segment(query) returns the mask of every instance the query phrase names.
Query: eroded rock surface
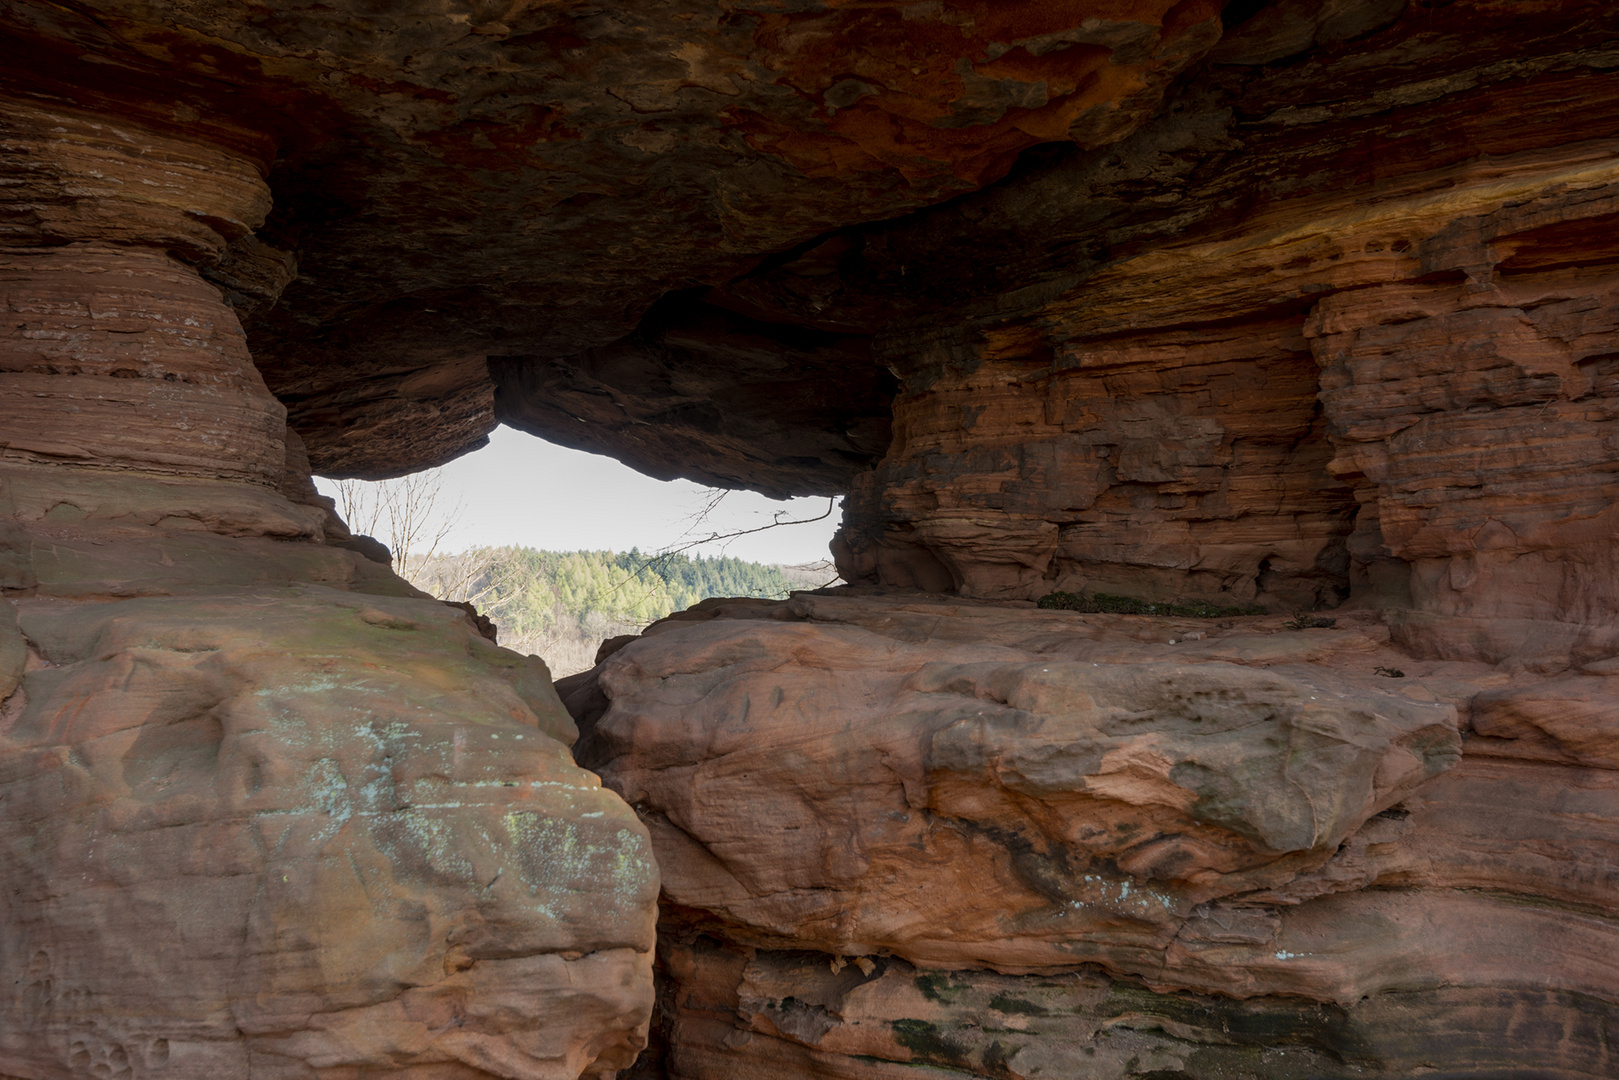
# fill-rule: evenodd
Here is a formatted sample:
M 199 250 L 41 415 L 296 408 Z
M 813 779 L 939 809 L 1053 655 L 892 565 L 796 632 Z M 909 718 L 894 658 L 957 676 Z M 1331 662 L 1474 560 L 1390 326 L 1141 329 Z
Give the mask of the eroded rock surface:
M 381 546 L 352 536 L 313 487 L 304 448 L 254 366 L 236 313 L 198 267 L 242 265 L 226 253 L 261 224 L 271 199 L 252 156 L 215 130 L 180 135 L 54 105 L 6 109 L 0 279 L 0 705 L 0 968 L 0 1075 L 23 1078 L 398 1078 L 566 1080 L 613 1075 L 644 1046 L 650 1011 L 657 875 L 644 826 L 568 754 L 575 734 L 542 661 L 495 647 L 468 611 L 422 594 L 389 571 Z
M 1090 971 L 1031 977 L 972 972 L 923 971 L 892 957 L 873 960 L 869 974 L 851 962 L 834 971 L 825 955 L 725 947 L 707 935 L 670 933 L 661 947 L 671 980 L 665 1035 L 679 1048 L 656 1063 L 672 1076 L 700 1078 L 744 1075 L 823 1076 L 849 1080 L 897 1080 L 902 1077 L 1234 1077 L 1337 1078 L 1411 1075 L 1411 1065 L 1432 1062 L 1460 1065 L 1469 1074 L 1605 1077 L 1612 1064 L 1602 1035 L 1613 1008 L 1577 994 L 1550 991 L 1453 988 L 1390 992 L 1344 1008 L 1282 997 L 1235 1001 L 1190 994 L 1164 995 Z M 1544 1027 L 1521 1023 L 1524 1015 L 1560 1015 L 1566 1024 Z
M 486 1076 L 560 1079 L 613 1074 L 642 1048 L 650 1006 L 656 872 L 643 825 L 567 753 L 576 733 L 540 661 L 494 647 L 462 609 L 425 597 L 356 552 L 318 542 L 325 508 L 301 507 L 248 485 L 34 466 L 0 472 L 0 492 L 12 516 L 0 545 L 6 599 L 0 609 L 0 835 L 9 882 L 0 906 L 0 956 L 17 977 L 0 997 L 0 1072 L 18 1076 Z
M 1174 78 L 1220 39 L 1217 0 L 1077 0 L 1069 3 L 648 5 L 610 10 L 587 4 L 490 7 L 460 4 L 272 10 L 225 0 L 188 7 L 101 0 L 84 5 L 13 4 L 5 10 L 8 88 L 25 98 L 77 102 L 90 111 L 174 130 L 205 127 L 258 156 L 280 212 L 255 241 L 236 245 L 219 279 L 254 303 L 254 354 L 324 473 L 379 476 L 440 463 L 476 444 L 493 424 L 488 355 L 516 358 L 555 373 L 554 362 L 626 339 L 662 293 L 717 285 L 838 227 L 891 217 L 977 189 L 1011 170 L 1021 150 L 1046 142 L 1106 146 L 1152 116 Z M 762 470 L 752 484 L 778 493 L 834 490 L 882 451 L 856 442 L 857 463 L 769 476 L 792 465 L 794 442 L 827 437 L 823 410 L 780 417 L 795 433 L 780 446 L 719 443 L 716 450 Z M 701 439 L 705 428 L 679 416 L 680 397 L 630 381 L 610 384 L 617 394 L 661 415 L 658 427 Z M 502 417 L 571 444 L 579 425 L 569 416 L 504 409 Z M 659 438 L 624 423 L 614 448 L 657 469 L 657 459 L 634 446 Z M 860 397 L 857 378 L 846 396 L 853 421 L 887 404 L 880 392 Z M 296 252 L 297 276 L 288 281 L 276 252 Z M 683 467 L 687 476 L 716 476 L 700 458 Z M 716 475 L 731 483 L 742 478 L 735 459 Z M 573 392 L 597 388 L 588 365 Z M 254 297 L 286 289 L 273 309 Z M 662 449 L 681 461 L 678 436 Z
M 1612 407 L 1603 366 L 1612 351 L 1613 79 L 1612 14 L 1562 8 L 1567 21 L 1524 38 L 1521 7 L 1483 3 L 1434 11 L 1414 4 L 1372 34 L 1273 66 L 1256 66 L 1268 15 L 1235 29 L 1176 107 L 1102 155 L 1079 155 L 963 200 L 956 231 L 924 215 L 868 235 L 865 284 L 878 287 L 900 264 L 955 282 L 953 317 L 940 320 L 920 306 L 877 331 L 873 353 L 901 373 L 893 446 L 878 468 L 856 479 L 838 547 L 847 580 L 1031 599 L 1054 589 L 1257 602 L 1278 611 L 1339 604 L 1346 596 L 1413 612 L 1398 631 L 1407 647 L 1431 656 L 1564 666 L 1612 653 L 1606 525 L 1614 498 L 1604 438 Z M 1017 220 L 1040 214 L 1050 225 L 1037 254 L 1017 249 Z M 1580 130 L 1560 130 L 1549 103 L 1579 99 Z M 1467 19 L 1469 48 L 1441 57 L 1438 43 L 1461 31 Z
M 7 852 L 0 1071 L 21 1076 L 560 1077 L 614 1072 L 635 1054 L 650 1005 L 651 848 L 664 868 L 660 1020 L 635 1077 L 1021 1077 L 1612 1076 L 1615 1015 L 1614 524 L 1619 9 L 1604 0 L 1093 0 L 975 3 L 245 5 L 236 1 L 21 0 L 0 11 L 0 821 Z M 568 734 L 539 667 L 490 647 L 465 614 L 414 594 L 314 491 L 309 475 L 396 475 L 474 448 L 497 419 L 654 473 L 781 494 L 847 492 L 839 569 L 872 592 L 708 607 L 662 624 L 567 688 L 585 730 L 577 751 L 640 816 L 563 757 Z M 1036 611 L 1027 602 L 1054 590 L 1250 605 L 1273 613 L 1218 622 Z M 1330 630 L 1284 615 L 1333 608 Z
M 1619 695 L 1606 675 L 1512 676 L 1487 664 L 1413 659 L 1377 612 L 1341 613 L 1331 628 L 1296 629 L 1275 616 L 1207 620 L 1080 614 L 854 591 L 798 595 L 791 602 L 719 604 L 669 620 L 562 686 L 584 732 L 578 752 L 648 823 L 664 878 L 662 1056 L 644 1075 L 718 1077 L 749 1072 L 877 1078 L 922 1065 L 986 1076 L 1400 1076 L 1435 1060 L 1456 1073 L 1547 1068 L 1556 1076 L 1602 1076 L 1612 1065 L 1603 1029 L 1619 1015 L 1613 969 L 1619 791 L 1601 736 Z M 1494 1026 L 1508 1014 L 1554 1017 L 1566 1040 L 1500 1039 Z
M 141 1076 L 415 1074 L 428 1065 L 458 1064 L 471 1075 L 564 1078 L 615 1070 L 636 1055 L 650 1002 L 650 910 L 657 884 L 643 829 L 566 754 L 572 726 L 556 701 L 543 665 L 482 643 L 460 613 L 432 600 L 365 596 L 311 585 L 84 605 L 34 597 L 18 604 L 18 626 L 30 645 L 30 667 L 5 711 L 3 821 L 9 884 L 0 914 L 5 968 L 20 975 L 6 997 L 0 1055 L 7 1072 L 48 1076 L 132 1067 Z

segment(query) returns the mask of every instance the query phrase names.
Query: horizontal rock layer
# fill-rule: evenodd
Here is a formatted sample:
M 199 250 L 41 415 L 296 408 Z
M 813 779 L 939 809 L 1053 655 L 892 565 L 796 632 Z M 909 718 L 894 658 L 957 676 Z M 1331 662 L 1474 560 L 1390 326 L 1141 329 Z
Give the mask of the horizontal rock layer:
M 1335 606 L 1349 594 L 1349 559 L 1344 538 L 1356 513 L 1351 487 L 1326 473 L 1332 450 L 1317 400 L 1317 367 L 1298 325 L 1290 323 L 1172 332 L 1102 345 L 1044 365 L 1025 356 L 984 364 L 969 375 L 902 396 L 896 404 L 896 438 L 882 467 L 858 480 L 839 545 L 840 567 L 848 579 L 962 592 L 967 595 L 1035 597 L 1050 591 L 1091 589 L 1161 598 L 1191 595 L 1292 607 Z
M 894 216 L 979 188 L 1008 172 L 1024 149 L 1051 141 L 1096 148 L 1116 141 L 1154 113 L 1173 79 L 1220 39 L 1218 0 L 1081 0 L 1060 4 L 876 5 L 650 6 L 608 11 L 584 3 L 492 10 L 457 3 L 379 11 L 363 5 L 287 13 L 216 0 L 176 12 L 136 0 L 99 0 L 87 6 L 11 5 L 0 19 L 9 85 L 32 100 L 74 101 L 111 122 L 196 130 L 259 157 L 278 208 L 255 247 L 238 246 L 237 270 L 261 265 L 254 252 L 295 250 L 299 269 L 276 308 L 259 307 L 252 331 L 255 355 L 323 472 L 377 477 L 439 463 L 477 444 L 493 422 L 486 356 L 526 357 L 542 365 L 625 339 L 662 294 L 722 284 L 833 229 Z M 763 473 L 754 483 L 768 491 L 823 492 L 843 485 L 855 469 L 843 465 L 831 480 L 811 466 L 783 481 Z M 734 481 L 750 459 L 722 440 L 710 451 L 730 458 L 718 475 Z M 529 418 L 537 430 L 568 440 L 575 423 L 565 417 Z M 818 430 L 825 418 L 813 408 L 788 425 Z M 633 430 L 613 442 L 634 457 Z M 793 455 L 791 438 L 763 460 Z M 715 475 L 695 459 L 687 475 Z M 857 415 L 885 403 L 861 398 Z
M 1619 1007 L 1613 971 L 1619 788 L 1602 740 L 1619 697 L 1602 663 L 1551 679 L 1509 675 L 1487 664 L 1413 658 L 1377 614 L 1340 614 L 1331 628 L 1299 629 L 1274 616 L 1208 620 L 1090 614 L 853 592 L 712 605 L 662 623 L 562 688 L 584 734 L 575 752 L 647 822 L 663 875 L 661 1055 L 643 1061 L 644 1076 L 715 1077 L 749 1072 L 877 1078 L 922 1065 L 986 1076 L 1405 1076 L 1425 1062 L 1461 1074 L 1600 1076 L 1612 1065 L 1603 1031 Z M 1496 1023 L 1512 1014 L 1563 1033 L 1556 1040 L 1499 1038 Z
M 1419 93 L 1393 57 L 1434 47 L 1442 26 L 1413 11 L 1364 41 L 1242 79 L 1211 68 L 1208 88 L 1120 143 L 1106 159 L 1077 158 L 968 199 L 953 244 L 990 244 L 989 263 L 957 293 L 962 310 L 946 321 L 922 312 L 880 330 L 873 350 L 903 375 L 887 459 L 855 482 L 837 550 L 849 580 L 1033 599 L 1054 589 L 1259 603 L 1277 611 L 1358 602 L 1416 611 L 1398 630 L 1408 647 L 1434 656 L 1521 661 L 1552 670 L 1612 651 L 1605 550 L 1612 454 L 1603 434 L 1611 404 L 1601 368 L 1611 350 L 1612 151 L 1619 128 L 1610 52 L 1598 50 L 1590 20 L 1513 44 L 1503 39 L 1505 9 L 1479 7 L 1479 53 L 1444 61 L 1422 51 L 1430 80 Z M 943 226 L 915 220 L 884 230 L 880 257 L 971 272 L 946 252 Z M 1046 253 L 1015 258 L 1005 247 L 1018 215 L 1038 213 L 1052 224 Z M 1560 128 L 1561 103 L 1580 100 L 1580 130 Z M 1369 82 L 1354 95 L 1340 81 L 1354 71 Z M 1024 287 L 996 289 L 997 273 Z M 1129 193 L 1156 191 L 1147 207 Z
M 1297 1078 L 1404 1076 L 1431 1063 L 1445 1063 L 1438 1075 L 1606 1076 L 1613 1061 L 1600 1033 L 1612 1023 L 1613 1005 L 1579 995 L 1538 990 L 1447 988 L 1391 992 L 1345 1008 L 1271 997 L 1238 1002 L 1189 994 L 1164 995 L 1090 971 L 1041 976 L 1010 976 L 989 972 L 930 972 L 890 958 L 873 962 L 870 974 L 817 953 L 765 951 L 722 945 L 709 936 L 669 932 L 660 946 L 669 974 L 664 1034 L 677 1047 L 639 1073 L 702 1080 L 753 1074 L 830 1077 L 840 1080 L 898 1080 L 903 1077 L 1192 1077 L 1257 1076 Z M 1525 1023 L 1525 1016 L 1557 1016 L 1558 1024 Z
M 139 469 L 279 486 L 285 467 L 285 408 L 270 395 L 251 360 L 237 318 L 195 271 L 151 250 L 77 246 L 0 255 L 0 283 L 9 323 L 0 337 L 0 405 L 8 419 L 0 441 L 0 459 Z
M 47 110 L 7 97 L 0 122 L 0 191 L 0 292 L 5 320 L 0 326 L 0 460 L 46 461 L 177 473 L 279 486 L 285 467 L 285 409 L 270 393 L 252 362 L 238 318 L 192 264 L 219 260 L 232 240 L 250 236 L 269 209 L 269 194 L 255 162 L 225 148 L 58 107 Z
M 312 486 L 304 448 L 252 363 L 237 315 L 198 267 L 220 268 L 246 297 L 265 293 L 246 240 L 269 206 L 263 178 L 229 139 L 179 141 L 157 127 L 26 108 L 7 112 L 0 244 L 0 683 L 0 964 L 14 975 L 0 992 L 0 1073 L 7 1077 L 512 1078 L 562 1080 L 613 1075 L 643 1048 L 650 1013 L 657 876 L 644 826 L 567 753 L 576 733 L 540 660 L 497 648 L 469 610 L 421 594 L 370 557 L 381 545 L 352 536 Z

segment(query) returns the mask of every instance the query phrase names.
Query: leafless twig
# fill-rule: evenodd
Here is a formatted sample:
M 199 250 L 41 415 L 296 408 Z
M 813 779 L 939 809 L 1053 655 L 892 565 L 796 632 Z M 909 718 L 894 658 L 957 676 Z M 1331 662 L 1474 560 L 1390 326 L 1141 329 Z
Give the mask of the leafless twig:
M 812 523 L 824 520 L 830 516 L 836 505 L 836 496 L 828 497 L 828 507 L 823 513 L 815 517 L 792 520 L 782 520 L 788 510 L 775 511 L 772 522 L 765 525 L 723 533 L 711 533 L 705 537 L 670 547 L 648 558 L 615 587 L 616 591 L 651 567 L 666 565 L 668 560 L 679 554 L 710 543 L 724 543 L 743 536 L 755 534 L 775 528 Z M 713 496 L 706 505 L 689 519 L 701 523 L 717 508 L 728 492 L 724 491 L 715 492 L 711 489 L 709 494 Z
M 459 499 L 451 506 L 441 509 L 442 471 L 433 469 L 392 480 L 373 482 L 347 480 L 337 481 L 340 512 L 352 531 L 371 537 L 384 530 L 396 571 L 409 578 L 412 565 L 431 561 L 442 543 L 455 528 L 465 508 Z

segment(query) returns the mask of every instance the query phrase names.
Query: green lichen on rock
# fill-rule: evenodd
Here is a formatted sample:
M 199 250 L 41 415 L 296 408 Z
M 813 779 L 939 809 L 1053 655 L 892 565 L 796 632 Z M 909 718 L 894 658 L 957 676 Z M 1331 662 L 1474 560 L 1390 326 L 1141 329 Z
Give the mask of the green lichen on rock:
M 1199 600 L 1176 602 L 1153 602 L 1125 596 L 1098 592 L 1091 594 L 1056 591 L 1042 596 L 1036 604 L 1043 609 L 1095 613 L 1149 615 L 1200 618 L 1226 618 L 1266 614 L 1266 609 L 1256 605 L 1225 606 Z
M 1003 992 L 991 998 L 988 1007 L 1004 1013 L 1032 1016 L 1047 1016 L 1048 1010 L 1040 1005 L 1022 999 Z
M 956 1041 L 949 1039 L 935 1024 L 919 1019 L 898 1019 L 891 1021 L 890 1026 L 896 1041 L 911 1052 L 916 1060 L 936 1065 L 951 1066 L 964 1066 L 968 1064 L 968 1048 Z
M 957 988 L 953 986 L 948 973 L 924 973 L 916 976 L 915 983 L 918 989 L 927 999 L 948 1004 L 953 1000 Z

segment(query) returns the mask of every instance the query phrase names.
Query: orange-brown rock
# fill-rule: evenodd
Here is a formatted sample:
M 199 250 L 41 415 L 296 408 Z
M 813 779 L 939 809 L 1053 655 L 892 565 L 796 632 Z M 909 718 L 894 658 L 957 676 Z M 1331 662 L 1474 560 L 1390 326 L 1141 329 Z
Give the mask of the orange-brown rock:
M 541 661 L 496 648 L 464 611 L 424 596 L 357 552 L 319 542 L 328 514 L 258 485 L 89 468 L 0 466 L 0 588 L 0 840 L 10 883 L 0 904 L 0 958 L 19 977 L 0 998 L 0 1072 L 21 1078 L 81 1075 L 486 1076 L 571 1079 L 613 1073 L 643 1045 L 649 1009 L 656 874 L 644 826 L 566 752 L 575 735 Z
M 232 146 L 73 112 L 20 107 L 5 114 L 5 242 L 0 252 L 0 660 L 0 966 L 13 975 L 0 993 L 0 1073 L 8 1077 L 495 1077 L 558 1080 L 615 1075 L 644 1045 L 650 1011 L 657 875 L 644 826 L 567 753 L 576 733 L 541 662 L 492 645 L 472 614 L 425 596 L 369 558 L 312 487 L 302 445 L 252 363 L 237 316 L 197 266 L 226 264 L 227 243 L 248 236 L 269 205 L 263 178 Z
M 608 11 L 594 5 L 341 7 L 292 13 L 218 0 L 185 9 L 130 0 L 64 6 L 25 1 L 5 11 L 7 87 L 26 100 L 75 101 L 90 111 L 176 132 L 201 127 L 255 155 L 268 174 L 278 213 L 256 241 L 235 245 L 226 283 L 277 281 L 276 252 L 295 251 L 299 270 L 274 308 L 255 302 L 254 353 L 322 471 L 378 476 L 439 463 L 477 444 L 493 423 L 490 354 L 543 366 L 627 338 L 661 294 L 719 284 L 833 229 L 898 215 L 979 188 L 1010 171 L 1022 150 L 1053 140 L 1091 148 L 1116 141 L 1154 113 L 1173 79 L 1219 40 L 1219 0 L 1073 0 L 1064 3 L 667 5 Z M 749 481 L 773 492 L 833 490 L 881 453 L 856 440 L 857 465 Z M 655 471 L 681 450 L 622 420 L 608 434 L 617 452 Z M 658 428 L 701 438 L 704 426 L 634 380 L 610 384 L 615 392 L 664 413 Z M 518 407 L 501 416 L 570 443 L 580 434 L 571 416 L 529 415 Z M 836 427 L 815 407 L 782 423 L 839 450 Z M 766 445 L 741 459 L 757 466 L 801 455 Z M 887 403 L 877 394 L 849 401 L 856 420 Z M 734 462 L 720 476 L 733 483 L 742 473 Z M 688 475 L 714 475 L 694 461 Z
M 11 100 L 0 125 L 7 152 L 0 161 L 0 210 L 8 226 L 0 238 L 0 296 L 4 297 L 5 324 L 0 326 L 0 460 L 56 461 L 279 485 L 285 458 L 285 409 L 269 392 L 253 366 L 238 319 L 191 263 L 218 259 L 233 239 L 250 235 L 269 209 L 269 193 L 254 162 L 225 149 L 97 119 L 66 108 L 41 108 Z
M 1615 1065 L 1615 579 L 1619 9 L 1603 0 L 1089 0 L 950 4 L 869 2 L 326 6 L 20 0 L 0 12 L 0 834 L 11 891 L 0 899 L 0 1074 L 363 1077 L 682 1077 L 1610 1077 Z M 417 596 L 315 494 L 309 472 L 376 477 L 441 462 L 477 444 L 497 419 L 652 472 L 775 493 L 847 493 L 838 564 L 865 592 L 705 606 L 659 625 L 565 688 L 583 728 L 575 765 L 542 667 L 489 645 L 472 614 Z M 1240 604 L 1272 612 L 1210 620 L 1037 611 L 1029 602 L 1053 591 Z M 648 1053 L 653 885 L 662 867 L 661 987 Z
M 893 957 L 874 960 L 869 973 L 850 962 L 838 967 L 823 955 L 722 946 L 711 937 L 669 928 L 659 945 L 672 989 L 665 998 L 664 1033 L 672 1047 L 635 1076 L 666 1074 L 694 1080 L 750 1075 L 833 1077 L 839 1080 L 896 1080 L 915 1076 L 1120 1077 L 1282 1076 L 1292 1078 L 1403 1077 L 1433 1061 L 1460 1066 L 1475 1075 L 1604 1077 L 1612 1063 L 1601 1033 L 1612 1018 L 1579 994 L 1451 987 L 1386 994 L 1343 1008 L 1282 997 L 1234 1001 L 1190 994 L 1156 995 L 1136 983 L 1086 971 L 1032 977 L 976 972 L 926 972 Z M 1552 1014 L 1564 1019 L 1560 1025 L 1524 1023 L 1524 1016 Z
M 1322 403 L 1334 425 L 1337 453 L 1329 469 L 1356 486 L 1363 505 L 1350 541 L 1363 566 L 1405 573 L 1413 615 L 1401 631 L 1414 647 L 1443 655 L 1476 655 L 1493 660 L 1527 653 L 1584 662 L 1611 656 L 1619 643 L 1612 620 L 1619 583 L 1612 542 L 1619 485 L 1606 463 L 1619 431 L 1619 387 L 1608 372 L 1619 345 L 1619 295 L 1612 269 L 1548 270 L 1564 260 L 1583 261 L 1579 252 L 1547 250 L 1546 235 L 1566 230 L 1536 222 L 1537 214 L 1562 215 L 1532 202 L 1494 216 L 1501 250 L 1537 250 L 1539 263 L 1501 275 L 1499 281 L 1369 289 L 1322 302 L 1310 327 L 1323 369 Z
M 1020 355 L 904 395 L 896 404 L 896 436 L 883 467 L 858 479 L 840 552 L 845 576 L 985 596 L 1035 597 L 1055 589 L 1169 597 L 1183 594 L 1266 601 L 1285 608 L 1334 606 L 1348 595 L 1348 557 L 1343 536 L 1355 511 L 1351 489 L 1326 473 L 1332 451 L 1317 401 L 1316 365 L 1298 325 L 1287 322 L 1219 331 L 1191 329 L 1082 348 L 1043 364 Z M 875 537 L 866 524 L 883 523 Z
M 1467 77 L 1438 63 L 1424 92 L 1401 84 L 1402 70 L 1373 66 L 1437 32 L 1447 17 L 1408 13 L 1383 32 L 1290 68 L 1239 78 L 1124 140 L 1106 160 L 1085 159 L 980 196 L 967 219 L 986 234 L 1043 196 L 1058 199 L 1062 257 L 1007 267 L 1022 288 L 998 291 L 983 272 L 960 301 L 965 318 L 915 317 L 879 332 L 874 352 L 901 373 L 893 446 L 877 469 L 856 479 L 837 549 L 848 580 L 1032 599 L 1055 589 L 1256 602 L 1279 611 L 1356 602 L 1407 610 L 1396 631 L 1419 654 L 1564 667 L 1613 651 L 1608 435 L 1613 400 L 1602 366 L 1614 347 L 1611 237 L 1619 115 L 1607 77 L 1577 78 L 1552 44 L 1524 82 L 1492 85 L 1485 57 L 1505 48 L 1506 9 L 1484 4 L 1477 15 L 1483 52 Z M 933 255 L 940 231 L 906 223 L 882 239 L 889 261 Z M 1566 98 L 1590 90 L 1581 130 L 1566 133 L 1532 103 Z M 1167 210 L 1148 214 L 1117 199 L 1159 177 Z M 1255 23 L 1223 44 L 1215 59 L 1247 67 L 1238 47 Z M 1350 71 L 1371 79 L 1360 97 L 1341 97 Z M 1343 149 L 1347 139 L 1374 155 L 1376 168 Z M 1530 117 L 1507 132 L 1501 116 Z
M 8 703 L 0 748 L 8 888 L 0 906 L 0 956 L 17 977 L 0 1007 L 0 1068 L 17 1075 L 329 1076 L 445 1074 L 572 1078 L 617 1070 L 637 1053 L 650 1004 L 651 904 L 657 884 L 642 828 L 565 753 L 571 730 L 542 665 L 483 643 L 461 614 L 428 599 L 370 597 L 310 585 L 82 605 L 35 597 L 17 605 L 18 625 L 29 645 L 27 671 Z
M 705 620 L 671 619 L 563 686 L 585 734 L 579 752 L 647 821 L 663 874 L 661 1060 L 646 1074 L 699 1078 L 760 1074 L 885 1078 L 920 1064 L 985 1076 L 1404 1076 L 1432 1061 L 1457 1074 L 1599 1076 L 1612 1065 L 1603 1029 L 1619 1016 L 1613 968 L 1619 787 L 1601 736 L 1619 693 L 1601 674 L 1525 682 L 1484 664 L 1421 660 L 1399 649 L 1382 617 L 1342 614 L 1335 628 L 1292 629 L 1276 616 L 1205 620 L 1051 612 L 993 604 L 833 592 L 777 604 L 711 605 Z M 1499 1037 L 1508 1015 L 1536 1016 L 1559 1036 Z

